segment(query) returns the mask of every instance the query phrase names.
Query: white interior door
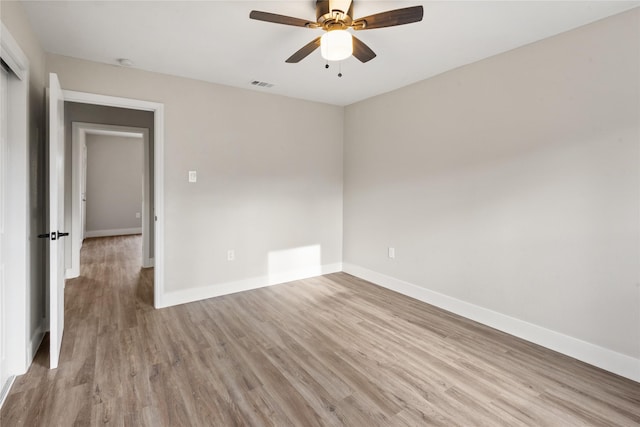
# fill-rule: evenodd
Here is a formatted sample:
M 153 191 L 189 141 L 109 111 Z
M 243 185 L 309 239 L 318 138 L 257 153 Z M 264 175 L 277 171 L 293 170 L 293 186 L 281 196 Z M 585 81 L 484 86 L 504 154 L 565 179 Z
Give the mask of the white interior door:
M 0 90 L 0 158 L 0 394 L 6 382 L 9 378 L 9 372 L 7 360 L 7 337 L 8 333 L 7 328 L 7 298 L 5 278 L 5 248 L 6 244 L 5 227 L 5 204 L 6 170 L 7 138 L 8 116 L 8 71 L 2 66 L 0 66 L 1 75 Z
M 82 143 L 82 157 L 81 180 L 80 184 L 81 186 L 81 207 L 82 205 L 81 214 L 81 244 L 84 240 L 86 235 L 86 187 L 87 165 L 87 148 L 86 143 Z
M 49 76 L 49 231 L 50 235 L 49 240 L 50 246 L 49 259 L 50 333 L 50 368 L 54 370 L 58 365 L 64 326 L 64 301 L 65 251 L 64 214 L 64 100 L 62 91 L 56 74 L 52 73 Z

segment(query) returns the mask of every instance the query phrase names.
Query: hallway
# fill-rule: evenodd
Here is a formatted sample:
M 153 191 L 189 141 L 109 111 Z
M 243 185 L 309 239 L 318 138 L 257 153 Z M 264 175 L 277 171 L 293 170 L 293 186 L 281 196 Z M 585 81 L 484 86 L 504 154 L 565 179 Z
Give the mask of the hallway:
M 9 426 L 69 425 L 89 425 L 91 418 L 108 424 L 122 416 L 120 400 L 125 387 L 148 390 L 148 379 L 135 376 L 147 367 L 143 363 L 142 339 L 136 334 L 143 334 L 147 319 L 155 313 L 153 306 L 153 269 L 141 269 L 140 257 L 142 240 L 140 235 L 85 239 L 81 255 L 81 276 L 66 282 L 65 295 L 65 326 L 59 368 L 49 371 L 48 334 L 42 344 L 28 373 L 17 379 L 2 410 L 1 424 Z M 129 375 L 132 381 L 125 381 L 123 375 Z

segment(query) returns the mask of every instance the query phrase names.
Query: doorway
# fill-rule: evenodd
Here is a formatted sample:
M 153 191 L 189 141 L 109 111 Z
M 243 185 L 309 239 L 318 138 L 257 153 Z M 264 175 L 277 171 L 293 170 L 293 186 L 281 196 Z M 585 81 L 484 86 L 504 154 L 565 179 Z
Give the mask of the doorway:
M 135 211 L 135 183 L 132 178 L 131 187 L 122 189 L 129 193 L 129 197 L 122 195 L 128 202 L 130 209 L 119 209 L 107 200 L 99 200 L 106 206 L 100 206 L 97 211 L 108 215 L 115 212 L 119 213 L 120 219 L 115 221 L 116 224 L 126 224 L 126 226 L 99 226 L 97 230 L 90 230 L 89 237 L 142 233 L 142 242 L 141 263 L 144 268 L 152 267 L 154 262 L 151 236 L 153 232 L 153 199 L 151 195 L 151 151 L 149 135 L 149 129 L 145 128 L 78 122 L 72 122 L 72 168 L 71 205 L 72 217 L 71 264 L 66 276 L 68 278 L 78 277 L 80 273 L 80 253 L 83 241 L 86 236 L 86 220 L 87 204 L 91 202 L 94 207 L 100 202 L 94 199 L 87 202 L 87 143 L 89 139 L 114 137 L 114 143 L 119 138 L 133 141 L 140 139 L 142 144 L 141 175 L 141 206 Z M 103 177 L 101 181 L 109 181 L 108 177 Z M 126 216 L 135 214 L 135 218 Z M 133 159 L 122 159 L 123 162 Z
M 148 227 L 150 232 L 146 233 L 149 240 L 148 245 L 148 263 L 153 263 L 154 269 L 154 306 L 158 308 L 163 306 L 164 282 L 164 177 L 164 105 L 160 103 L 81 92 L 63 90 L 65 102 L 83 104 L 94 106 L 114 107 L 123 109 L 152 112 L 153 116 L 152 133 L 153 131 L 153 143 L 149 143 L 148 163 L 149 179 L 148 203 Z M 72 156 L 81 157 L 81 149 L 72 147 Z M 71 193 L 79 195 L 80 183 L 80 177 L 78 176 L 76 192 Z M 74 215 L 79 219 L 81 211 L 77 208 Z M 73 165 L 79 165 L 75 161 Z M 73 222 L 70 215 L 70 223 Z

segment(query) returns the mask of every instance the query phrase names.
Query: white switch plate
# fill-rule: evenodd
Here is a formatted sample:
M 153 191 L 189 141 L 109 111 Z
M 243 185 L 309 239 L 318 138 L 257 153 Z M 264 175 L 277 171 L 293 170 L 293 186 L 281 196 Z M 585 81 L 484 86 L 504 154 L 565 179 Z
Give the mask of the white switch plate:
M 190 183 L 194 183 L 197 182 L 197 171 L 189 171 L 188 174 L 188 180 Z
M 392 259 L 396 258 L 395 257 L 395 248 L 391 247 L 389 247 L 388 250 L 388 257 Z
M 137 218 L 141 218 L 141 216 L 140 212 L 136 212 L 135 217 Z
M 227 257 L 228 261 L 234 261 L 235 259 L 235 254 L 234 250 L 228 250 L 227 253 Z

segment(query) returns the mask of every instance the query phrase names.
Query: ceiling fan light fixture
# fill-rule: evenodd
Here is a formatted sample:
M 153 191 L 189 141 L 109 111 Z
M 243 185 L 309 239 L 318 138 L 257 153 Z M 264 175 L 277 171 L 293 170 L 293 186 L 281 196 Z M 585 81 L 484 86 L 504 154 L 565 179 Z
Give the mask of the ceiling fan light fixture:
M 353 41 L 351 33 L 345 30 L 333 30 L 325 33 L 320 39 L 321 54 L 324 59 L 330 61 L 338 61 L 346 59 L 353 54 Z

